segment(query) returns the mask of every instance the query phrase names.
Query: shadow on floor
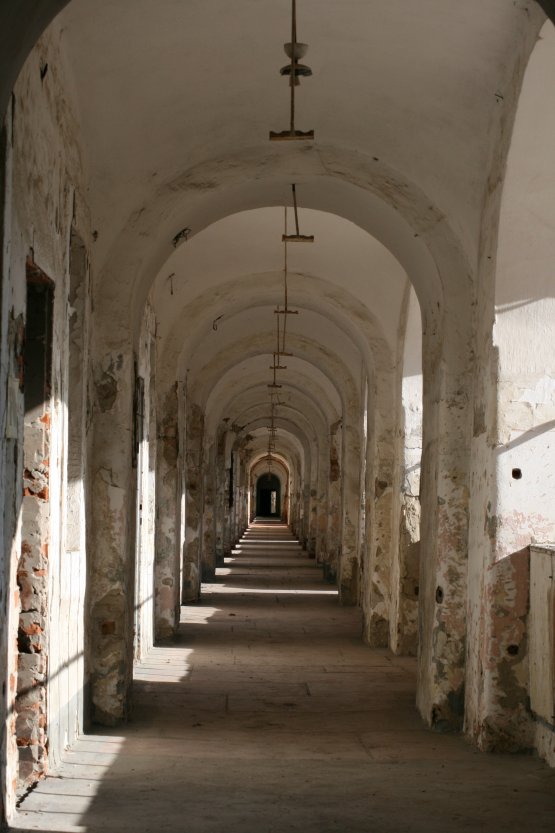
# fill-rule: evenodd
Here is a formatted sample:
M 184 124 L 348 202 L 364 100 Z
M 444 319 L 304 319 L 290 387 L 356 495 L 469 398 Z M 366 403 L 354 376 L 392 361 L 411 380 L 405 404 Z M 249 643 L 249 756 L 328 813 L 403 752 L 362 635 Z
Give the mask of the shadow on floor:
M 227 560 L 215 583 L 203 586 L 202 601 L 184 608 L 178 642 L 157 647 L 136 672 L 133 719 L 125 728 L 84 737 L 67 756 L 66 762 L 25 800 L 17 819 L 18 830 L 159 833 L 282 833 L 289 830 L 310 833 L 457 833 L 467 831 L 554 833 L 555 825 L 555 773 L 534 758 L 482 755 L 458 736 L 435 735 L 423 726 L 414 707 L 415 661 L 363 646 L 359 611 L 338 607 L 336 595 L 298 545 L 287 543 L 283 557 L 256 545 L 250 532 L 247 550 Z

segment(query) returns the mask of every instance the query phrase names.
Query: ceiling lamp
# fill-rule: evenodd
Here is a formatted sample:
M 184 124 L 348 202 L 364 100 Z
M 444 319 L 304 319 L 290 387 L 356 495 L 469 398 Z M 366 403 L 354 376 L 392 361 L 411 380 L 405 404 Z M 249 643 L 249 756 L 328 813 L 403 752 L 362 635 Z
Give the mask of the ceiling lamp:
M 291 42 L 283 44 L 285 52 L 291 62 L 280 70 L 281 75 L 289 77 L 290 91 L 290 129 L 280 132 L 270 131 L 269 138 L 273 141 L 304 140 L 314 140 L 314 130 L 304 132 L 295 129 L 295 89 L 300 83 L 300 77 L 308 77 L 312 75 L 312 70 L 307 66 L 300 63 L 299 59 L 303 58 L 309 48 L 307 44 L 297 42 L 296 17 L 296 0 L 292 0 L 292 9 Z

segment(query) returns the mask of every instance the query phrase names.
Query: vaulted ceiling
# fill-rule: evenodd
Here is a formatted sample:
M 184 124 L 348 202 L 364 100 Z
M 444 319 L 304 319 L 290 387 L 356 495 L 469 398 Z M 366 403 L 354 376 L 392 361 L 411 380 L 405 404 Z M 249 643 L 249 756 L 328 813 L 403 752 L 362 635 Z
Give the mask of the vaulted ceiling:
M 301 314 L 288 320 L 291 357 L 287 373 L 292 407 L 302 413 L 307 397 L 327 418 L 346 406 L 348 384 L 361 392 L 361 379 L 375 371 L 391 371 L 398 360 L 396 346 L 412 283 L 423 309 L 441 304 L 450 284 L 469 282 L 478 255 L 481 215 L 518 95 L 518 79 L 544 18 L 540 5 L 502 0 L 371 0 L 298 0 L 298 38 L 310 44 L 306 59 L 314 76 L 303 81 L 297 92 L 297 128 L 315 130 L 315 142 L 269 142 L 268 132 L 288 127 L 289 86 L 278 70 L 287 62 L 282 44 L 290 39 L 290 0 L 94 0 L 74 0 L 70 3 L 29 3 L 28 32 L 37 32 L 57 8 L 65 7 L 52 24 L 49 36 L 60 45 L 69 98 L 77 120 L 89 186 L 86 196 L 97 236 L 94 257 L 98 298 L 109 297 L 116 321 L 125 315 L 136 334 L 145 302 L 149 298 L 158 322 L 160 373 L 171 378 L 187 378 L 190 389 L 216 420 L 257 406 L 270 374 L 275 327 L 274 308 L 282 299 L 283 206 L 291 204 L 290 183 L 297 182 L 302 231 L 316 236 L 314 245 L 289 246 L 290 302 Z M 28 46 L 31 36 L 14 40 L 7 54 L 15 67 Z M 6 2 L 0 12 L 16 34 L 24 22 Z M 183 228 L 190 229 L 187 241 L 174 248 L 173 240 Z M 445 250 L 458 253 L 447 270 L 441 266 Z

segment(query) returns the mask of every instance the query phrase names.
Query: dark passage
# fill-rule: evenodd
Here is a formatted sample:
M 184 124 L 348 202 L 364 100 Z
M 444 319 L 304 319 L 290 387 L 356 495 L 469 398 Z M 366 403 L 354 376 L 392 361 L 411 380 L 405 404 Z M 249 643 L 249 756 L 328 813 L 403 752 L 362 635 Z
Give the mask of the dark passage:
M 279 517 L 281 512 L 281 484 L 279 478 L 275 475 L 269 473 L 260 476 L 257 481 L 256 496 L 256 515 L 259 517 Z

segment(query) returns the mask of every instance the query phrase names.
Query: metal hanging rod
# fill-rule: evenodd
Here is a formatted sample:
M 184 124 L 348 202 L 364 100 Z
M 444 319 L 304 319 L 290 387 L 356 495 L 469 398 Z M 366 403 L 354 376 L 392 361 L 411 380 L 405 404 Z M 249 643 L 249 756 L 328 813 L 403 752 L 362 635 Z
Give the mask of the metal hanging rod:
M 270 131 L 269 135 L 270 141 L 314 140 L 314 130 L 304 132 L 295 129 L 295 88 L 299 85 L 301 77 L 309 77 L 313 71 L 306 65 L 299 63 L 299 58 L 302 58 L 308 49 L 308 44 L 297 43 L 296 6 L 296 0 L 292 0 L 291 29 L 291 42 L 284 45 L 285 52 L 290 58 L 290 64 L 282 68 L 280 73 L 285 76 L 289 76 L 290 90 L 290 129 L 279 132 Z
M 279 364 L 279 357 L 277 360 L 278 363 L 276 365 L 276 358 L 277 354 L 275 352 L 274 355 L 274 364 L 271 366 L 269 366 L 269 369 L 274 370 L 283 370 L 287 369 L 287 366 Z
M 291 235 L 286 233 L 282 235 L 282 242 L 286 243 L 293 242 L 305 242 L 310 243 L 314 242 L 314 235 L 301 235 L 299 230 L 298 209 L 296 195 L 296 185 L 292 183 L 292 188 L 293 204 L 295 221 L 296 233 Z

